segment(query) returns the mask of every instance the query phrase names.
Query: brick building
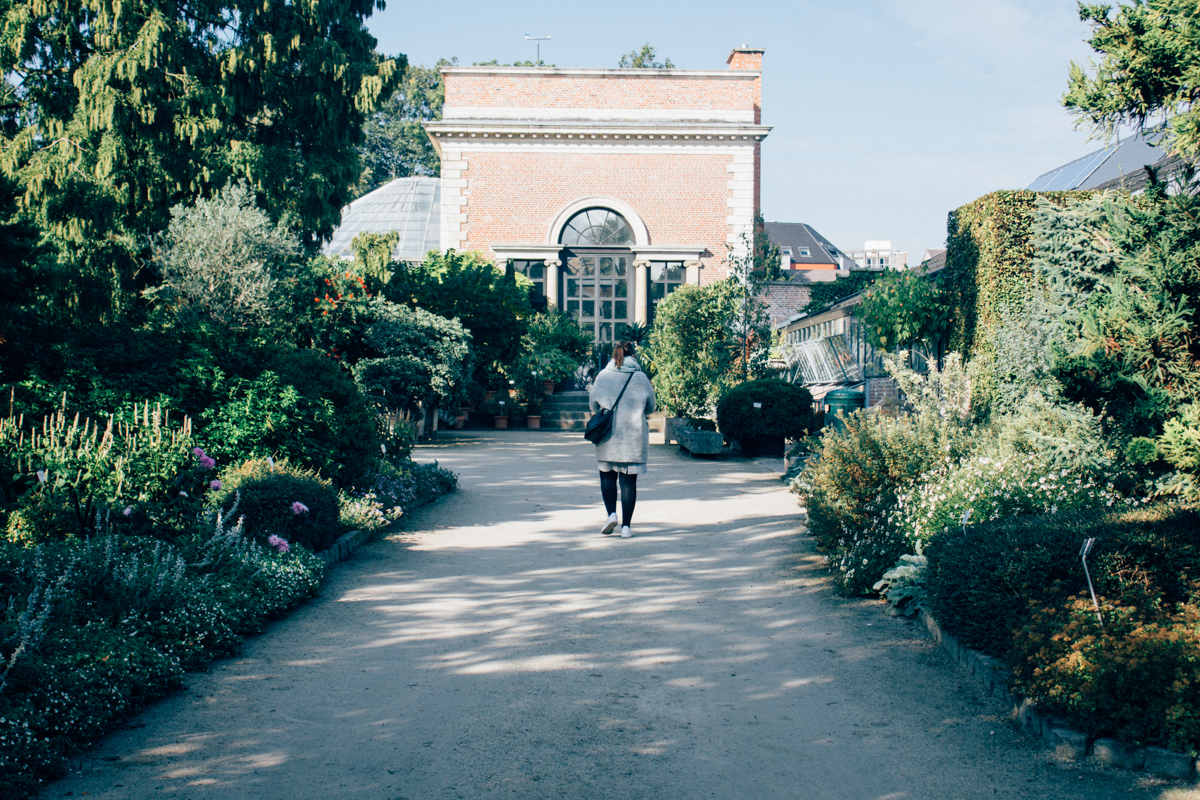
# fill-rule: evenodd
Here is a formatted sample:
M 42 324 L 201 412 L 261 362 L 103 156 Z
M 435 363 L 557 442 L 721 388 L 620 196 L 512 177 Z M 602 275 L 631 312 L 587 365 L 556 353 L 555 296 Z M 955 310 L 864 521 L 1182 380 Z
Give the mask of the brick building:
M 611 342 L 621 323 L 651 321 L 654 304 L 683 283 L 706 284 L 726 277 L 729 248 L 739 248 L 760 204 L 761 143 L 771 128 L 761 125 L 761 49 L 733 49 L 725 70 L 443 67 L 446 97 L 442 119 L 424 125 L 441 157 L 441 248 L 479 251 L 528 275 L 546 298 L 592 326 L 598 343 Z

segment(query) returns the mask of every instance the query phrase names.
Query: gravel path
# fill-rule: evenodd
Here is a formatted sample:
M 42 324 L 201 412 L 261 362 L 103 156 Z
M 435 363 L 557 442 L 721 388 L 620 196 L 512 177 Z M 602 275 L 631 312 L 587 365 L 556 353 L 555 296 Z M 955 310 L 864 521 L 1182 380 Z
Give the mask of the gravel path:
M 1054 763 L 1039 743 L 1010 727 L 1001 704 L 985 696 L 909 623 L 888 618 L 876 601 L 838 599 L 828 590 L 811 542 L 799 531 L 796 502 L 777 479 L 778 460 L 691 460 L 662 445 L 652 446 L 650 475 L 643 476 L 633 540 L 604 537 L 592 448 L 573 432 L 463 433 L 418 453 L 461 474 L 461 491 L 411 515 L 403 532 L 367 546 L 331 573 L 321 597 L 246 644 L 241 655 L 189 680 L 189 688 L 156 705 L 80 760 L 73 775 L 45 789 L 43 796 L 420 800 L 443 798 L 800 798 L 811 799 L 1122 798 L 1176 800 L 1200 795 L 1141 775 Z

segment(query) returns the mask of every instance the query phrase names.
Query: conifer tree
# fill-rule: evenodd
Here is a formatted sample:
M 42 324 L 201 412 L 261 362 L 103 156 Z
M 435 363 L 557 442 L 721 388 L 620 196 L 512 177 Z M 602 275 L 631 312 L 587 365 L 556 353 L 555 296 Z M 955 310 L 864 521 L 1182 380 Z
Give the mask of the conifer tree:
M 107 288 L 113 307 L 129 301 L 144 235 L 164 229 L 172 206 L 215 193 L 232 179 L 245 178 L 274 219 L 288 218 L 310 243 L 330 234 L 360 172 L 357 151 L 365 116 L 390 93 L 404 66 L 403 58 L 381 59 L 364 22 L 377 0 L 62 0 L 1 0 L 0 65 L 7 79 L 0 111 L 0 168 L 22 186 L 21 205 L 60 245 L 62 256 Z

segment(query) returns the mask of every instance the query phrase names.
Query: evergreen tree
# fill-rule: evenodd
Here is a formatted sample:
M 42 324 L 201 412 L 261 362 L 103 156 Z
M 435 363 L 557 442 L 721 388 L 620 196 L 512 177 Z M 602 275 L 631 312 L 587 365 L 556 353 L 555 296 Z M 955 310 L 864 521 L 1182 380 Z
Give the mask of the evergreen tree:
M 94 291 L 77 290 L 71 300 L 80 314 L 102 318 L 125 310 L 133 298 L 144 235 L 164 229 L 171 206 L 213 194 L 232 179 L 245 178 L 274 219 L 289 218 L 310 243 L 330 235 L 360 173 L 357 151 L 365 116 L 390 93 L 404 66 L 404 58 L 382 59 L 364 23 L 376 0 L 186 0 L 177 3 L 160 0 L 4 0 L 5 22 L 0 38 L 0 66 L 8 78 L 0 114 L 0 168 L 21 183 L 21 206 L 59 243 L 62 256 Z
M 1200 307 L 1200 198 L 1183 193 L 1169 194 L 1155 179 L 1141 198 L 1112 194 L 1070 200 L 1061 208 L 1040 198 L 1032 229 L 1037 248 L 1034 265 L 1047 284 L 1050 320 L 1064 327 L 1068 350 L 1055 368 L 1068 399 L 1087 404 L 1105 414 L 1111 425 L 1126 435 L 1155 434 L 1180 405 L 1200 395 L 1200 337 L 1195 324 Z
M 1195 105 L 1200 89 L 1200 0 L 1137 0 L 1131 5 L 1118 6 L 1114 16 L 1111 5 L 1079 3 L 1080 19 L 1092 25 L 1091 46 L 1102 56 L 1098 64 L 1092 63 L 1093 75 L 1073 61 L 1070 68 L 1069 90 L 1062 100 L 1082 124 L 1088 124 L 1107 137 L 1112 135 L 1120 124 L 1133 124 L 1140 130 L 1156 117 L 1168 120 L 1165 142 L 1172 150 L 1187 157 L 1200 156 L 1200 109 Z

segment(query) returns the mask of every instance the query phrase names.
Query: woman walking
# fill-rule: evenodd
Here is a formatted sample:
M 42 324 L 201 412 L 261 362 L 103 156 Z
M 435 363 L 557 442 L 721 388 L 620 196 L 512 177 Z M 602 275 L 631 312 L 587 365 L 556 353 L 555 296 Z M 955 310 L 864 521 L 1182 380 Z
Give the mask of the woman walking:
M 596 447 L 602 497 L 608 516 L 601 532 L 606 535 L 611 534 L 618 525 L 616 506 L 619 483 L 621 501 L 620 536 L 626 539 L 632 537 L 631 526 L 637 491 L 637 476 L 647 471 L 648 436 L 649 431 L 647 418 L 656 408 L 655 394 L 651 383 L 634 358 L 635 347 L 632 342 L 616 342 L 609 362 L 596 378 L 590 392 L 589 407 L 594 414 L 600 408 L 612 409 L 616 404 L 611 434 Z

